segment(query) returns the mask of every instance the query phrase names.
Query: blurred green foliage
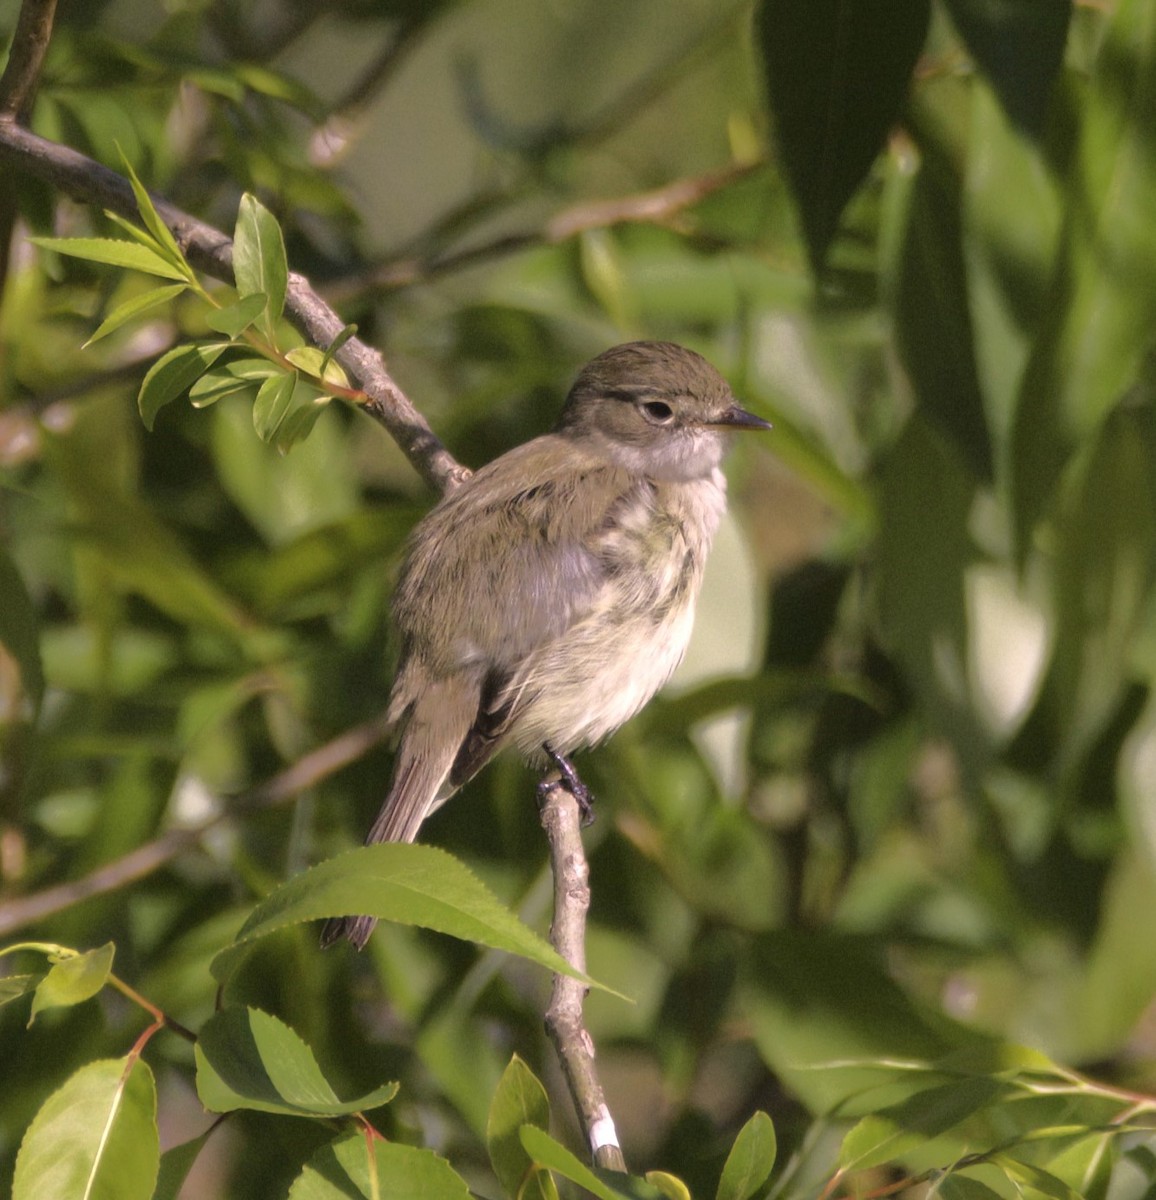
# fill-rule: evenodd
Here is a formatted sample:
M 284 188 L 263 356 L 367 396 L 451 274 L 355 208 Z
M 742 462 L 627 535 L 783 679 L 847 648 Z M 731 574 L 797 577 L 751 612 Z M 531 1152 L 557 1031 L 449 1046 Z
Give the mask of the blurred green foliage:
M 840 1169 L 866 1191 L 923 1172 L 943 1197 L 1143 1197 L 1156 1188 L 1156 1144 L 1141 1126 L 1156 1087 L 1156 429 L 1152 353 L 1156 314 L 1156 8 L 1146 0 L 944 0 L 915 4 L 653 0 L 544 6 L 513 0 L 330 4 L 110 0 L 61 8 L 32 127 L 117 169 L 122 154 L 151 189 L 227 231 L 251 192 L 280 220 L 289 263 L 340 304 L 460 459 L 473 466 L 548 428 L 578 365 L 614 341 L 666 337 L 702 350 L 776 431 L 729 461 L 733 515 L 720 536 L 685 673 L 637 719 L 581 765 L 602 804 L 587 841 L 593 871 L 589 972 L 637 1003 L 594 992 L 586 1009 L 628 1164 L 680 1176 L 696 1195 L 735 1196 L 773 1160 L 775 1196 L 812 1197 Z M 383 794 L 389 750 L 374 747 L 281 806 L 226 811 L 281 768 L 381 712 L 390 684 L 390 578 L 407 531 L 430 499 L 380 428 L 336 402 L 286 456 L 255 433 L 251 398 L 227 394 L 205 411 L 176 400 L 144 431 L 135 396 L 159 356 L 216 336 L 203 303 L 174 292 L 85 347 L 102 322 L 153 287 L 143 276 L 33 248 L 30 236 L 124 236 L 108 219 L 10 170 L 0 202 L 4 259 L 0 352 L 0 937 L 116 950 L 116 976 L 194 1032 L 215 1019 L 212 960 L 278 883 L 358 842 Z M 500 1195 L 532 1160 L 574 1179 L 565 1150 L 517 1121 L 579 1145 L 540 1022 L 550 982 L 542 969 L 410 926 L 382 923 L 365 956 L 319 951 L 310 925 L 263 940 L 229 986 L 273 1044 L 322 1068 L 337 1097 L 401 1088 L 373 1117 L 397 1156 L 437 1151 L 481 1195 Z M 90 965 L 46 1008 L 40 951 L 0 959 L 0 1191 L 6 1191 L 25 1130 L 38 1154 L 125 1081 L 110 1178 L 152 1179 L 161 1125 L 159 1195 L 203 1196 L 355 1195 L 361 1139 L 273 1111 L 236 1113 L 214 1134 L 191 1089 L 193 1049 L 166 1031 L 123 1060 L 147 1021 L 111 984 L 92 1000 Z M 544 931 L 550 892 L 529 774 L 503 759 L 422 832 L 463 860 L 530 925 Z M 656 219 L 599 221 L 597 205 L 740 164 L 728 184 Z M 89 876 L 155 843 L 173 850 L 99 895 L 67 894 L 26 929 L 24 898 Z M 456 1189 L 431 1154 L 395 1169 L 430 1173 L 436 1195 Z M 555 213 L 583 216 L 572 237 L 549 234 Z

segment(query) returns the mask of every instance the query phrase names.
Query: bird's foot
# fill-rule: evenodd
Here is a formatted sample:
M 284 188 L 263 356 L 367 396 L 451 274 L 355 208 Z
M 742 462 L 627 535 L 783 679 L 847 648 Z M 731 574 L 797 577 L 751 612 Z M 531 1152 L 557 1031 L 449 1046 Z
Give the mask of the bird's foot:
M 561 779 L 545 778 L 539 783 L 537 788 L 539 803 L 544 803 L 550 792 L 558 786 L 565 786 L 575 799 L 579 807 L 582 826 L 587 826 L 593 823 L 595 817 L 594 804 L 594 797 L 589 788 L 583 783 L 571 761 L 565 756 L 557 752 L 548 744 L 543 744 L 543 749 L 559 773 Z

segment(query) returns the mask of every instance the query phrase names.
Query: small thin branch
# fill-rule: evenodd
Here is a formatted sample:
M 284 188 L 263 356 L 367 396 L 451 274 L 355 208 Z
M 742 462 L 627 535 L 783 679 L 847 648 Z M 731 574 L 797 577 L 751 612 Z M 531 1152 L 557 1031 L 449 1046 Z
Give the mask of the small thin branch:
M 555 975 L 545 1023 L 561 1065 L 596 1165 L 625 1173 L 626 1166 L 596 1069 L 594 1043 L 584 1024 L 583 1007 L 586 989 L 582 983 L 567 976 Z M 578 970 L 585 973 L 585 923 L 590 900 L 588 865 L 581 838 L 579 802 L 563 784 L 550 788 L 541 809 L 541 818 L 549 843 L 554 885 L 554 917 L 551 928 L 551 942 L 559 954 Z
M 418 472 L 439 492 L 447 492 L 468 476 L 387 371 L 380 353 L 354 336 L 334 356 L 368 397 L 362 407 L 389 432 Z M 102 207 L 134 221 L 139 215 L 129 182 L 123 176 L 69 148 L 39 137 L 10 119 L 0 118 L 0 164 L 33 175 L 82 203 Z M 158 212 L 173 233 L 192 266 L 208 275 L 232 284 L 232 242 L 226 235 L 184 212 L 162 198 L 153 197 Z M 312 343 L 323 350 L 328 348 L 344 328 L 344 322 L 317 294 L 303 275 L 290 273 L 286 299 L 286 314 Z
M 395 290 L 430 280 L 479 263 L 536 246 L 557 245 L 585 232 L 626 224 L 661 224 L 673 221 L 682 211 L 750 174 L 763 164 L 759 162 L 738 163 L 706 174 L 679 179 L 660 188 L 611 199 L 581 202 L 560 211 L 536 229 L 506 234 L 475 246 L 438 255 L 414 255 L 382 264 L 324 285 L 322 290 L 330 303 L 341 304 L 375 291 Z
M 56 4 L 56 0 L 25 0 L 21 8 L 13 35 L 8 61 L 0 82 L 0 116 L 24 123 L 30 114 L 43 63 L 51 36 Z
M 152 874 L 185 851 L 194 848 L 209 831 L 224 822 L 255 811 L 279 806 L 355 761 L 387 737 L 390 727 L 383 714 L 347 731 L 314 750 L 196 825 L 176 828 L 81 877 L 0 904 L 0 937 L 67 909 L 84 900 L 116 891 Z

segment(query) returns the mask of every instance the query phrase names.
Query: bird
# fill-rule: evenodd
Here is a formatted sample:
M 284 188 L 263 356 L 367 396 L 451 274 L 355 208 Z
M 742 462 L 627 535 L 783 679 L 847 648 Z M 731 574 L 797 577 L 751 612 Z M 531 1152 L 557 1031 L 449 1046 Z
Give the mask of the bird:
M 580 369 L 553 431 L 515 447 L 476 471 L 421 519 L 410 536 L 391 606 L 401 649 L 386 716 L 398 741 L 388 792 L 365 843 L 413 842 L 426 818 L 509 744 L 533 767 L 560 776 L 588 812 L 590 798 L 569 758 L 574 751 L 597 745 L 638 712 L 669 679 L 686 651 L 707 555 L 726 505 L 726 484 L 720 466 L 731 432 L 770 429 L 770 423 L 740 407 L 724 377 L 700 354 L 670 341 L 634 341 L 609 348 Z M 330 918 L 322 932 L 323 947 L 344 939 L 363 949 L 377 921 L 370 916 Z

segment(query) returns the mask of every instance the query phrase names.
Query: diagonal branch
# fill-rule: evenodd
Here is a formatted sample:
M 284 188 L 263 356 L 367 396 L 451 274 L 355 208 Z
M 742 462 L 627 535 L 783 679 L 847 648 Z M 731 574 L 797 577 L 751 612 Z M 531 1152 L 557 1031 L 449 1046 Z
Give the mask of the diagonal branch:
M 441 493 L 450 490 L 467 475 L 389 373 L 379 352 L 354 336 L 334 356 L 368 398 L 363 408 L 385 427 L 421 475 Z M 0 163 L 9 169 L 32 175 L 84 204 L 101 207 L 133 220 L 140 218 L 128 179 L 71 148 L 40 138 L 10 118 L 0 117 Z M 163 198 L 153 197 L 158 212 L 173 233 L 190 263 L 205 274 L 232 284 L 232 242 L 225 234 L 175 207 Z M 344 328 L 344 322 L 300 274 L 290 273 L 286 301 L 286 315 L 316 347 L 327 349 Z
M 385 739 L 391 727 L 383 715 L 350 729 L 312 751 L 196 825 L 171 829 L 157 838 L 96 869 L 81 878 L 64 882 L 34 893 L 0 902 L 0 938 L 65 910 L 86 899 L 114 892 L 156 872 L 182 853 L 197 846 L 205 835 L 224 821 L 285 803 L 358 759 Z
M 373 292 L 399 289 L 532 247 L 558 245 L 585 232 L 627 224 L 660 224 L 673 222 L 683 211 L 764 166 L 761 160 L 733 164 L 721 169 L 700 175 L 681 178 L 654 190 L 602 200 L 584 201 L 561 210 L 536 229 L 510 233 L 464 249 L 437 254 L 413 255 L 383 263 L 323 285 L 324 294 L 331 303 L 344 303 Z
M 0 116 L 24 123 L 29 116 L 51 35 L 57 0 L 26 0 L 22 5 L 13 35 L 8 61 L 0 81 Z

